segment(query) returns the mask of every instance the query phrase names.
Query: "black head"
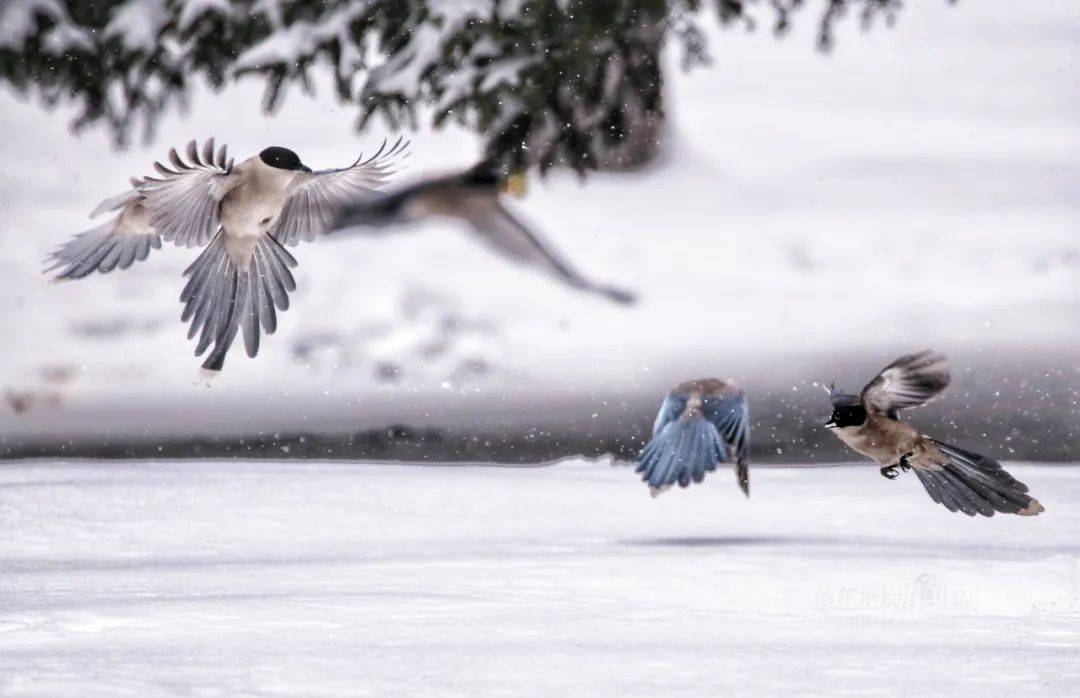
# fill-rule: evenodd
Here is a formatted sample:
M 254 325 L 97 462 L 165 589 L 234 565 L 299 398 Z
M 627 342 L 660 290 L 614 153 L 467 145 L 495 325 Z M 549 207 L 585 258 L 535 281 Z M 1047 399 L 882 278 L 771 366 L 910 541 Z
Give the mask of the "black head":
M 824 425 L 828 428 L 857 427 L 862 425 L 866 420 L 867 416 L 867 412 L 864 406 L 860 404 L 846 406 L 835 406 L 829 421 Z
M 833 409 L 832 415 L 825 426 L 829 428 L 835 428 L 851 426 L 858 426 L 864 423 L 867 415 L 866 410 L 858 396 L 845 393 L 839 390 L 832 384 L 827 389 Z
M 265 164 L 278 169 L 296 171 L 311 172 L 311 169 L 303 165 L 298 155 L 293 151 L 283 147 L 273 146 L 267 148 L 260 152 L 259 157 Z

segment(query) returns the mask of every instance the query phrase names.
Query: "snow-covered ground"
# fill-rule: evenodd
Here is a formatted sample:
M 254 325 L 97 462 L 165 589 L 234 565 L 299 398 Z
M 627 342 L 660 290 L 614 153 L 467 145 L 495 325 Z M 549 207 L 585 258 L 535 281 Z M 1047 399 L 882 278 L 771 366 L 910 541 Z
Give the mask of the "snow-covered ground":
M 992 364 L 1011 366 L 1010 384 L 1063 392 L 1051 409 L 1075 409 L 1080 384 L 1075 362 L 1056 358 L 1080 355 L 1080 196 L 1079 8 L 1073 3 L 912 3 L 893 29 L 861 34 L 847 22 L 832 56 L 813 52 L 812 21 L 781 42 L 764 31 L 718 33 L 712 43 L 714 66 L 683 75 L 672 66 L 668 95 L 671 129 L 668 157 L 652 171 L 634 176 L 598 175 L 583 184 L 567 174 L 533 182 L 528 198 L 515 204 L 589 275 L 639 291 L 641 304 L 627 310 L 564 289 L 539 274 L 521 271 L 449 229 L 433 226 L 406 238 L 325 241 L 300 247 L 295 301 L 254 361 L 235 351 L 212 391 L 193 384 L 197 365 L 179 317 L 180 273 L 196 252 L 167 248 L 129 272 L 49 286 L 38 271 L 47 251 L 88 225 L 85 213 L 176 144 L 213 135 L 243 158 L 272 142 L 293 147 L 315 168 L 344 164 L 387 134 L 377 131 L 356 137 L 351 108 L 334 104 L 327 88 L 313 101 L 294 94 L 274 119 L 260 114 L 260 86 L 248 81 L 221 94 L 195 93 L 190 112 L 165 119 L 153 144 L 116 154 L 103 133 L 69 134 L 65 109 L 50 113 L 0 94 L 5 143 L 0 179 L 0 309 L 7 333 L 0 361 L 0 393 L 15 410 L 0 410 L 0 438 L 61 440 L 86 431 L 119 438 L 214 432 L 247 433 L 320 425 L 383 426 L 388 420 L 477 422 L 476 396 L 533 426 L 550 424 L 552 400 L 584 395 L 598 405 L 617 393 L 651 405 L 674 382 L 699 375 L 735 377 L 758 396 L 783 395 L 817 380 L 865 381 L 862 371 L 904 351 L 933 346 L 953 354 L 959 369 L 979 365 L 985 385 L 1003 378 Z M 452 130 L 416 133 L 412 175 L 468 164 L 477 154 L 475 136 Z M 993 417 L 986 402 L 967 406 Z
M 972 520 L 933 505 L 910 474 L 888 482 L 871 467 L 759 468 L 752 473 L 752 498 L 745 500 L 726 471 L 709 477 L 703 486 L 652 499 L 628 468 L 579 461 L 535 468 L 218 461 L 199 463 L 8 463 L 0 471 L 0 689 L 4 695 L 816 695 L 1074 695 L 1080 676 L 1080 467 L 1008 465 L 1046 505 L 1045 515 Z

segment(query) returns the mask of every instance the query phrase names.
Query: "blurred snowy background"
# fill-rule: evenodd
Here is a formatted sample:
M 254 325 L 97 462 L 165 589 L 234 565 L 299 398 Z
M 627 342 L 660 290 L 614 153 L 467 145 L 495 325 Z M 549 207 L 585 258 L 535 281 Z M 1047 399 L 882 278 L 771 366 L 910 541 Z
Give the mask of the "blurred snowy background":
M 658 134 L 660 147 L 639 171 L 531 174 L 527 197 L 511 202 L 589 276 L 637 291 L 639 305 L 619 308 L 507 263 L 448 226 L 377 239 L 325 239 L 296 248 L 298 291 L 254 361 L 235 348 L 213 386 L 196 385 L 198 361 L 179 321 L 181 273 L 197 252 L 167 247 L 132 269 L 54 286 L 40 272 L 45 254 L 90 224 L 85 214 L 179 144 L 214 136 L 241 159 L 271 144 L 290 147 L 315 168 L 342 166 L 396 132 L 377 118 L 358 136 L 358 106 L 339 104 L 331 71 L 316 70 L 310 96 L 294 88 L 268 119 L 261 76 L 189 91 L 186 110 L 167 109 L 152 138 L 117 150 L 112 128 L 68 129 L 83 110 L 65 89 L 48 90 L 54 109 L 0 86 L 0 337 L 0 457 L 59 455 L 143 456 L 144 460 L 7 460 L 0 469 L 0 695 L 208 695 L 1004 695 L 1073 696 L 1080 681 L 1080 432 L 1080 6 L 1075 2 L 906 2 L 894 25 L 862 33 L 855 15 L 836 25 L 832 53 L 816 52 L 822 2 L 805 4 L 788 35 L 700 22 L 713 64 L 683 73 L 678 41 L 662 55 L 664 124 L 634 119 L 635 139 Z M 951 355 L 955 380 L 942 400 L 910 417 L 937 436 L 1002 460 L 1046 506 L 1045 515 L 972 520 L 934 505 L 909 474 L 891 483 L 871 465 L 804 467 L 855 458 L 820 427 L 829 412 L 820 382 L 857 389 L 893 356 L 926 346 Z M 633 454 L 667 388 L 683 379 L 710 375 L 735 379 L 751 394 L 753 498 L 744 499 L 726 471 L 693 488 L 652 499 L 628 469 L 581 457 L 547 467 L 425 466 L 427 460 L 540 462 L 572 454 Z M 233 38 L 213 13 L 322 7 L 310 1 L 126 0 L 121 3 L 0 0 L 0 74 L 17 84 L 33 72 L 51 86 L 84 64 L 56 58 L 55 50 L 109 41 L 120 61 L 177 48 L 154 33 L 172 10 L 209 40 Z M 406 178 L 471 165 L 490 144 L 459 125 L 432 132 L 422 109 Z M 298 60 L 346 15 L 324 25 L 284 29 L 244 60 Z M 124 119 L 125 94 L 161 94 L 157 77 L 98 94 L 106 123 Z M 550 1 L 548 7 L 686 6 L 694 3 Z M 428 0 L 448 19 L 491 4 Z M 421 30 L 398 47 L 429 51 L 441 34 Z M 47 28 L 33 50 L 40 65 L 13 49 L 35 29 Z M 715 2 L 710 9 L 789 7 L 794 2 Z M 413 91 L 418 84 L 383 70 L 374 84 Z M 349 6 L 402 12 L 416 4 L 372 1 Z M 75 14 L 102 28 L 81 34 Z M 323 462 L 360 457 L 408 462 Z M 543 4 L 511 1 L 499 11 Z
M 1080 92 L 1080 9 L 1073 3 L 909 2 L 891 30 L 880 24 L 865 34 L 854 20 L 838 25 L 832 53 L 815 52 L 817 25 L 805 20 L 779 41 L 765 25 L 752 32 L 703 23 L 713 64 L 683 73 L 675 46 L 664 53 L 666 124 L 659 158 L 638 173 L 593 173 L 584 181 L 565 169 L 530 178 L 527 198 L 512 203 L 586 273 L 638 292 L 639 305 L 618 308 L 506 263 L 453 228 L 433 225 L 399 238 L 321 240 L 296 250 L 298 290 L 256 360 L 235 349 L 213 387 L 195 385 L 197 362 L 179 319 L 180 274 L 197 252 L 168 247 L 130 270 L 52 286 L 39 270 L 54 246 L 90 226 L 85 214 L 174 146 L 213 135 L 241 159 L 271 144 L 290 147 L 315 168 L 342 166 L 394 133 L 378 120 L 358 136 L 355 107 L 338 103 L 330 79 L 316 80 L 310 97 L 293 90 L 273 117 L 264 117 L 262 80 L 251 76 L 216 93 L 205 86 L 190 93 L 186 111 L 166 111 L 152 139 L 118 151 L 104 129 L 68 130 L 76 109 L 64 101 L 49 111 L 3 87 L 0 102 L 5 142 L 0 179 L 0 308 L 7 340 L 0 361 L 0 455 L 82 452 L 120 455 L 254 453 L 526 461 L 577 453 L 631 453 L 648 429 L 662 392 L 681 379 L 709 375 L 734 379 L 751 392 L 756 460 L 834 460 L 847 457 L 819 426 L 828 411 L 817 381 L 857 388 L 896 354 L 931 346 L 951 355 L 956 378 L 945 399 L 914 419 L 941 435 L 1000 457 L 1066 460 L 1080 457 Z M 475 133 L 451 126 L 416 131 L 406 178 L 469 166 L 482 150 Z

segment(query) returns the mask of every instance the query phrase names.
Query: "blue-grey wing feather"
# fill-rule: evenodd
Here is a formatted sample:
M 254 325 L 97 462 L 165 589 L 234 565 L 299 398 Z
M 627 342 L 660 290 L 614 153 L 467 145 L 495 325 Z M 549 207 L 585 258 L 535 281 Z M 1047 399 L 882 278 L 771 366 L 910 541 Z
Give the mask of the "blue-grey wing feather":
M 702 409 L 703 415 L 715 426 L 730 450 L 730 454 L 738 458 L 745 458 L 748 449 L 749 431 L 749 410 L 745 394 L 739 393 L 728 396 L 719 396 L 709 397 L 703 400 Z
M 653 436 L 659 433 L 661 429 L 669 423 L 679 418 L 685 409 L 688 401 L 687 395 L 669 393 L 662 402 L 653 427 Z
M 748 451 L 749 447 L 749 408 L 745 393 L 739 392 L 733 394 L 712 396 L 703 400 L 702 409 L 703 416 L 715 426 L 724 443 L 727 454 L 723 460 L 734 463 L 739 487 L 749 497 Z

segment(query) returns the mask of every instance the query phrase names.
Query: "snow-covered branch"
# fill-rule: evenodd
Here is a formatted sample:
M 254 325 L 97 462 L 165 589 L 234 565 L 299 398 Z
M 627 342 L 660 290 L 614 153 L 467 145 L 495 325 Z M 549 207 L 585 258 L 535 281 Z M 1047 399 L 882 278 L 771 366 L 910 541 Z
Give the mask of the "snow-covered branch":
M 900 0 L 417 0 L 104 0 L 95 4 L 61 0 L 0 0 L 0 78 L 49 106 L 73 100 L 80 108 L 75 127 L 104 122 L 122 144 L 139 125 L 148 131 L 164 111 L 181 103 L 193 79 L 203 76 L 214 88 L 251 74 L 265 80 L 267 111 L 278 108 L 290 83 L 311 90 L 313 71 L 331 71 L 338 100 L 357 104 L 359 128 L 378 116 L 395 126 L 429 115 L 436 128 L 450 118 L 485 135 L 487 159 L 508 169 L 568 165 L 580 171 L 609 166 L 632 166 L 653 151 L 663 115 L 662 49 L 672 39 L 683 47 L 686 67 L 708 64 L 707 47 L 699 22 L 708 15 L 725 27 L 753 27 L 765 20 L 780 34 L 809 6 L 817 5 L 820 46 L 831 45 L 833 24 L 854 11 L 867 27 L 878 14 L 892 21 Z

